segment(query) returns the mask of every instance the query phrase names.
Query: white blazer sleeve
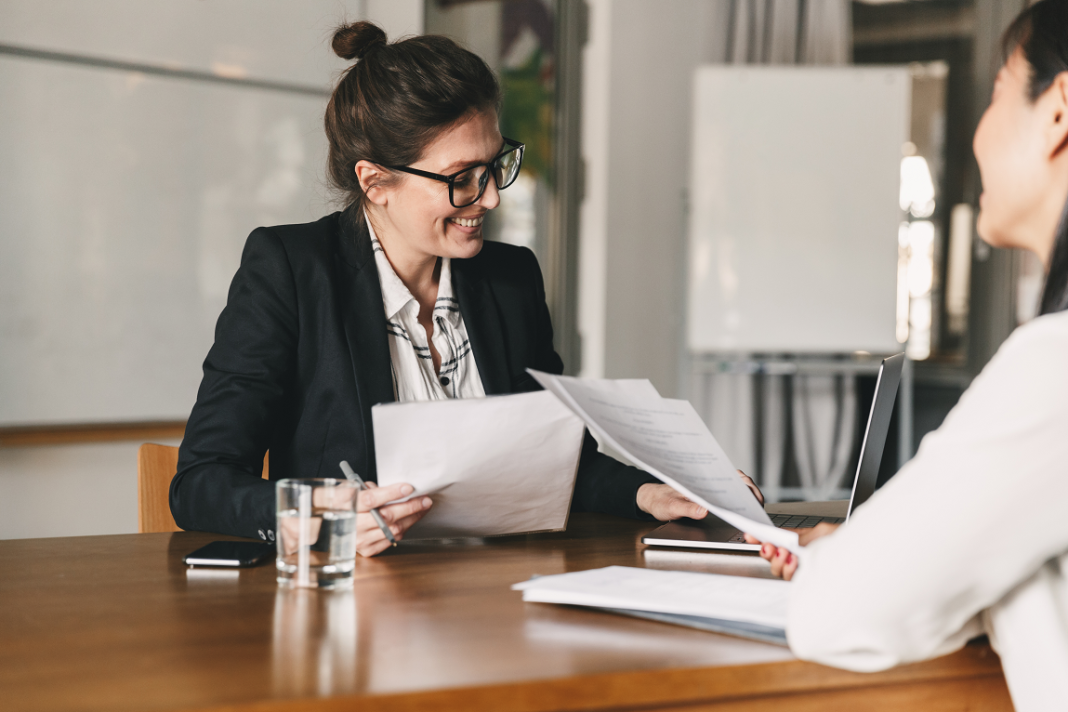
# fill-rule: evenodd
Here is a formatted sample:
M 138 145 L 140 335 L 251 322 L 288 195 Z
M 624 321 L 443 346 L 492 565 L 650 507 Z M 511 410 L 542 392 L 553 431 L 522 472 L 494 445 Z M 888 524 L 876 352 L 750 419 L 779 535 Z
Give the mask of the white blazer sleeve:
M 794 652 L 803 658 L 853 670 L 872 671 L 949 652 L 981 632 L 978 615 L 1068 548 L 1068 313 L 1042 317 L 1017 330 L 966 392 L 940 428 L 925 438 L 916 456 L 835 534 L 812 544 L 801 560 L 791 597 L 787 637 Z

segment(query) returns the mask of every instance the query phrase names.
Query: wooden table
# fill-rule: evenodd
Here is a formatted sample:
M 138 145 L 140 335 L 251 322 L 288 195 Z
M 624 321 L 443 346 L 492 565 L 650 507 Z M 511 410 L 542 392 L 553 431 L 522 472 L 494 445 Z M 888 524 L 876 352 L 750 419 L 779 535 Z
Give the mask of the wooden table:
M 998 658 L 985 644 L 974 644 L 946 658 L 864 676 L 795 660 L 785 648 L 605 613 L 524 602 L 509 586 L 532 576 L 618 564 L 766 575 L 765 565 L 756 557 L 646 550 L 638 541 L 651 525 L 594 515 L 575 515 L 566 533 L 447 544 L 407 545 L 379 558 L 358 561 L 354 592 L 279 591 L 272 566 L 236 571 L 187 570 L 180 557 L 218 536 L 197 533 L 153 534 L 0 541 L 0 710 L 102 710 L 491 710 L 505 712 L 553 710 L 783 710 L 1011 710 Z

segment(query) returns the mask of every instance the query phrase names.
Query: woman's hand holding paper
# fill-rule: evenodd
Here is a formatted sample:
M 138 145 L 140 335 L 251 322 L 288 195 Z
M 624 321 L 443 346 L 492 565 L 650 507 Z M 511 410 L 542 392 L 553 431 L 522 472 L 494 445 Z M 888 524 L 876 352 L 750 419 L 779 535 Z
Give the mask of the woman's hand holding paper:
M 638 490 L 636 498 L 637 504 L 640 509 L 661 521 L 669 521 L 685 517 L 693 519 L 702 519 L 708 514 L 707 510 L 699 505 L 691 501 L 668 485 L 648 483 L 642 485 Z
M 370 557 L 378 554 L 390 547 L 391 545 L 371 514 L 371 509 L 376 509 L 389 526 L 394 537 L 398 540 L 402 539 L 405 532 L 423 517 L 433 504 L 429 497 L 417 497 L 410 500 L 389 505 L 386 503 L 409 496 L 413 491 L 411 484 L 401 483 L 380 487 L 372 482 L 367 482 L 367 489 L 359 493 L 357 508 L 356 535 L 357 539 L 357 551 L 361 556 Z
M 707 510 L 691 501 L 668 485 L 648 483 L 641 486 L 637 493 L 637 503 L 640 509 L 661 521 L 670 521 L 684 517 L 692 519 L 702 519 L 708 514 Z M 764 498 L 760 490 L 753 480 L 739 469 L 738 474 L 753 493 L 759 504 L 764 504 Z
M 787 581 L 791 580 L 798 567 L 798 557 L 786 549 L 763 543 L 759 555 L 770 563 L 772 574 Z M 841 525 L 825 523 L 821 523 L 812 528 L 793 530 L 798 533 L 800 546 L 806 546 L 813 541 L 834 532 Z M 745 538 L 748 543 L 755 544 L 762 544 L 759 540 L 746 533 Z

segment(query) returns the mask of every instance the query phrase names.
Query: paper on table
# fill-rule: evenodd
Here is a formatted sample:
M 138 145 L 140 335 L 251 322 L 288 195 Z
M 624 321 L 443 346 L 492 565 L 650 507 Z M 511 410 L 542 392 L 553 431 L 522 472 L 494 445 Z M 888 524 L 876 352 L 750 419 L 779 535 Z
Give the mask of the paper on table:
M 697 616 L 755 624 L 784 630 L 786 626 L 788 598 L 791 584 L 783 581 L 724 575 L 611 566 L 605 568 L 539 577 L 513 585 L 511 589 L 523 591 L 523 601 L 552 603 Z
M 539 392 L 472 399 L 385 404 L 372 407 L 378 483 L 382 486 L 407 481 L 417 490 L 413 496 L 429 495 L 435 502 L 427 514 L 405 534 L 405 540 L 419 539 L 488 536 L 565 529 L 584 433 L 583 423 L 551 393 Z
M 760 539 L 801 554 L 796 533 L 774 526 L 704 423 L 688 402 L 662 398 L 629 386 L 624 388 L 607 379 L 582 379 L 555 375 L 529 370 L 534 378 L 571 408 L 597 436 L 640 468 L 648 472 L 733 526 Z

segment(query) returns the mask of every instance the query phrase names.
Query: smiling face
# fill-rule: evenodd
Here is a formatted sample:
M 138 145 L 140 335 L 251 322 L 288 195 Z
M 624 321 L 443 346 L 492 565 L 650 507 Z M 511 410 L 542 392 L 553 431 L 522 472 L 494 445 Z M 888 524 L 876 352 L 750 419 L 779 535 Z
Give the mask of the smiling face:
M 977 230 L 983 240 L 996 247 L 1027 248 L 1047 260 L 1058 220 L 1065 203 L 1065 184 L 1068 173 L 1065 169 L 1064 133 L 1068 118 L 1064 112 L 1063 82 L 1057 82 L 1035 101 L 1031 101 L 1029 90 L 1031 67 L 1018 48 L 998 73 L 992 100 L 976 131 L 973 147 L 980 170 L 984 192 L 981 196 Z
M 478 254 L 482 246 L 482 224 L 487 212 L 500 203 L 496 183 L 490 178 L 481 199 L 465 208 L 454 208 L 450 201 L 448 184 L 421 176 L 398 172 L 374 188 L 373 165 L 362 161 L 357 166 L 357 173 L 369 172 L 365 187 L 368 214 L 391 262 L 425 262 L 439 257 L 470 258 Z M 444 131 L 427 147 L 420 159 L 409 167 L 443 175 L 451 175 L 472 165 L 489 162 L 502 151 L 503 143 L 496 113 L 490 110 L 472 113 Z

